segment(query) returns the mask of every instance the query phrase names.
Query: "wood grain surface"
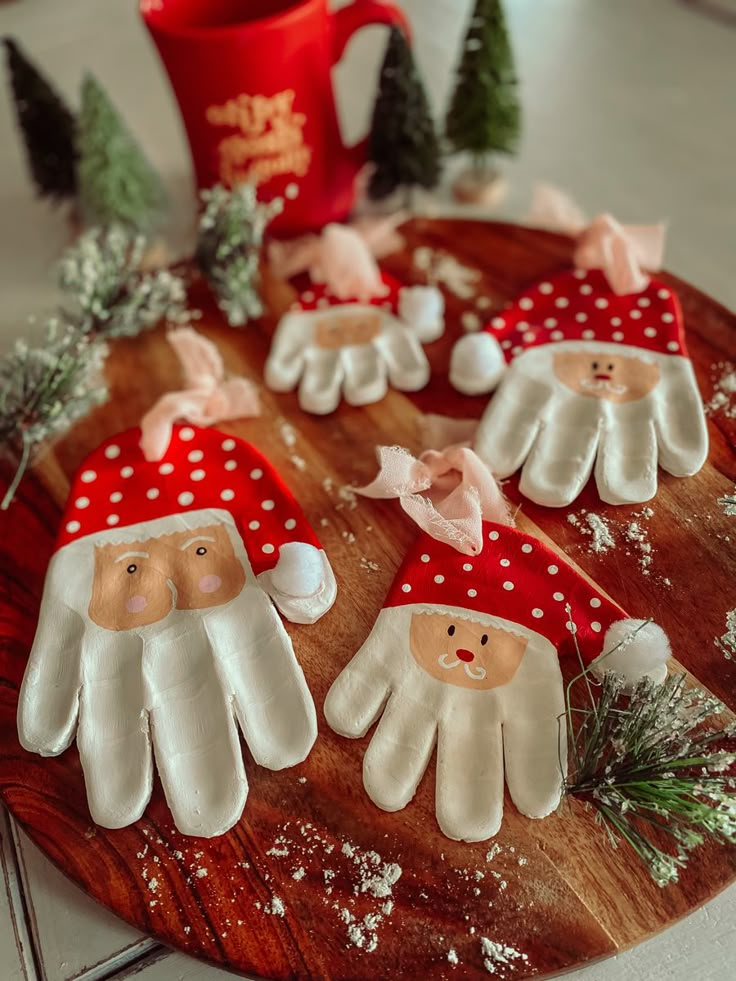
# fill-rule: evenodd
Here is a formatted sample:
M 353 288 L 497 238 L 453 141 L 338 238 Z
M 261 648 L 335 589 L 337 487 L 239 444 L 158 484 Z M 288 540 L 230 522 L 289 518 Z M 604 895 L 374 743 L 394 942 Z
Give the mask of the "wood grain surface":
M 0 795 L 37 844 L 74 882 L 128 922 L 172 947 L 235 971 L 270 978 L 545 977 L 619 951 L 652 935 L 710 898 L 736 878 L 736 849 L 702 847 L 677 884 L 660 891 L 626 847 L 614 852 L 590 814 L 573 804 L 542 822 L 521 817 L 507 797 L 504 824 L 495 841 L 471 845 L 448 841 L 435 823 L 433 764 L 412 803 L 402 813 L 386 814 L 373 806 L 362 790 L 361 763 L 367 740 L 345 740 L 328 730 L 320 710 L 328 687 L 368 634 L 415 529 L 394 502 L 354 501 L 346 486 L 367 482 L 375 473 L 374 446 L 389 442 L 419 449 L 418 424 L 424 411 L 478 418 L 486 399 L 457 396 L 446 381 L 450 347 L 461 331 L 460 315 L 475 304 L 447 292 L 448 331 L 427 349 L 434 375 L 426 390 L 410 398 L 392 391 L 381 403 L 358 410 L 345 405 L 327 419 L 306 416 L 293 396 L 263 392 L 263 417 L 224 427 L 265 451 L 295 492 L 330 557 L 340 587 L 335 607 L 314 626 L 287 625 L 319 709 L 320 738 L 305 764 L 276 774 L 256 766 L 244 748 L 251 789 L 243 818 L 231 832 L 215 840 L 187 839 L 175 831 L 158 783 L 144 819 L 128 829 L 110 831 L 91 825 L 76 748 L 55 759 L 41 759 L 20 749 L 15 726 L 18 691 L 35 628 L 43 581 L 70 475 L 99 440 L 136 423 L 159 394 L 179 384 L 177 365 L 162 329 L 115 344 L 106 367 L 113 397 L 72 431 L 22 484 L 18 500 L 4 517 L 0 574 Z M 669 632 L 676 658 L 698 681 L 736 709 L 736 662 L 726 660 L 714 645 L 734 601 L 734 522 L 717 502 L 736 482 L 736 421 L 721 411 L 710 418 L 711 452 L 705 469 L 689 481 L 662 475 L 651 515 L 635 518 L 642 508 L 603 506 L 590 486 L 571 509 L 549 510 L 520 499 L 514 478 L 506 485 L 525 529 L 544 537 L 634 616 L 652 616 Z M 531 281 L 563 268 L 570 261 L 571 243 L 563 237 L 507 225 L 422 219 L 405 226 L 408 250 L 386 261 L 387 268 L 407 281 L 424 282 L 411 260 L 417 244 L 446 252 L 483 273 L 475 292 L 492 300 L 482 320 Z M 706 401 L 712 394 L 714 365 L 736 354 L 736 320 L 726 310 L 673 277 L 662 276 L 681 296 L 699 384 Z M 191 301 L 203 314 L 198 328 L 216 341 L 230 370 L 260 380 L 276 316 L 238 331 L 225 327 L 202 283 L 192 284 Z M 566 517 L 584 508 L 609 517 L 620 547 L 599 556 Z M 624 536 L 629 521 L 639 520 L 652 546 L 652 564 L 644 575 L 639 547 Z M 387 897 L 364 885 L 388 862 L 403 870 Z M 484 964 L 481 937 L 519 952 Z M 268 294 L 274 313 L 291 300 L 289 285 L 269 282 Z

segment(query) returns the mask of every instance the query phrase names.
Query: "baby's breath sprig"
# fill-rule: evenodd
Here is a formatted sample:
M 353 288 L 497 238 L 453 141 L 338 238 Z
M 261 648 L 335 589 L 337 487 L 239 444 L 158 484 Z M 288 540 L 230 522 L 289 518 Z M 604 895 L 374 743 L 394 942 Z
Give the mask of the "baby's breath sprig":
M 614 848 L 624 839 L 647 866 L 659 887 L 676 881 L 692 850 L 709 839 L 736 844 L 736 779 L 734 775 L 736 724 L 718 728 L 708 721 L 726 710 L 719 700 L 700 689 L 687 686 L 685 675 L 669 675 L 661 685 L 644 676 L 630 691 L 621 676 L 607 671 L 600 683 L 581 662 L 582 670 L 567 686 L 565 722 L 568 730 L 569 768 L 563 779 L 566 793 L 596 810 L 596 820 L 603 825 Z M 571 703 L 571 688 L 582 680 L 586 685 L 590 707 L 574 708 Z
M 133 336 L 153 326 L 164 318 L 173 323 L 185 323 L 189 317 L 185 310 L 186 288 L 182 277 L 164 269 L 148 272 L 140 270 L 147 245 L 146 238 L 117 225 L 105 228 L 94 228 L 83 234 L 75 245 L 66 250 L 59 264 L 59 284 L 67 296 L 73 301 L 74 309 L 67 312 L 68 318 L 77 325 L 79 330 L 94 337 L 110 337 Z
M 102 366 L 106 352 L 104 342 L 92 343 L 73 326 L 52 318 L 46 325 L 44 343 L 39 347 L 29 347 L 24 340 L 17 341 L 14 347 L 0 362 L 0 446 L 18 463 L 15 475 L 0 505 L 4 511 L 11 503 L 24 472 L 42 444 L 65 430 L 75 421 L 108 396 L 102 375 Z
M 255 187 L 249 184 L 242 184 L 232 189 L 217 185 L 200 193 L 205 206 L 199 222 L 195 259 L 216 297 L 218 305 L 231 326 L 240 326 L 263 313 L 263 305 L 259 291 L 259 262 L 265 229 L 274 216 L 283 210 L 283 202 L 279 197 L 266 204 L 258 200 Z

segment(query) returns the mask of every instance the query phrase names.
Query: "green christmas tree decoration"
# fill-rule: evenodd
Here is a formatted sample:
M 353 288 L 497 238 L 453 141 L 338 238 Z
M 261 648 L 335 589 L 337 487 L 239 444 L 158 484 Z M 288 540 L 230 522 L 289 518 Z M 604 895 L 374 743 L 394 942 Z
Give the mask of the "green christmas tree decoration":
M 82 210 L 88 222 L 104 226 L 119 224 L 135 230 L 146 230 L 155 224 L 165 206 L 165 194 L 159 177 L 130 133 L 105 91 L 93 76 L 88 75 L 83 79 L 77 137 L 77 147 L 79 155 L 78 174 Z
M 489 155 L 496 153 L 513 153 L 518 143 L 521 123 L 521 113 L 517 90 L 518 81 L 515 70 L 513 54 L 501 0 L 476 0 L 474 11 L 466 34 L 462 56 L 457 71 L 457 79 L 446 119 L 446 138 L 454 152 L 468 151 L 472 156 L 476 169 L 481 170 L 486 166 Z
M 13 38 L 5 37 L 4 42 L 7 54 L 7 63 L 18 125 L 24 142 L 30 172 L 39 196 L 57 201 L 75 196 L 77 190 L 75 134 L 75 118 L 60 95 L 27 57 Z
M 437 185 L 441 171 L 439 143 L 424 87 L 410 48 L 402 31 L 396 27 L 392 27 L 380 75 L 378 93 L 373 111 L 369 141 L 368 158 L 375 167 L 368 186 L 368 195 L 374 199 L 383 199 L 400 187 L 410 188 L 418 186 L 430 189 Z

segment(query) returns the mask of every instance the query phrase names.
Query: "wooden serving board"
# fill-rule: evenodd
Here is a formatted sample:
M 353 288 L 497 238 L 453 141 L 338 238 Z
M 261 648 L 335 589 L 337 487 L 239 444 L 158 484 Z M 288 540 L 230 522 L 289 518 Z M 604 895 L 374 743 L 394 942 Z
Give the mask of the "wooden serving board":
M 19 748 L 15 725 L 18 690 L 32 641 L 43 581 L 69 476 L 98 441 L 137 422 L 156 397 L 179 382 L 173 354 L 161 330 L 115 345 L 107 365 L 113 398 L 59 443 L 42 468 L 23 482 L 17 502 L 4 517 L 0 577 L 0 795 L 44 853 L 89 894 L 139 929 L 189 954 L 242 973 L 270 978 L 369 979 L 549 976 L 621 950 L 654 934 L 715 895 L 736 877 L 736 849 L 703 847 L 676 884 L 661 891 L 625 845 L 614 852 L 590 813 L 575 804 L 541 822 L 521 817 L 507 797 L 504 824 L 495 842 L 471 845 L 449 841 L 438 832 L 433 809 L 434 767 L 405 811 L 389 815 L 373 806 L 362 790 L 361 763 L 367 742 L 338 738 L 321 720 L 318 743 L 304 765 L 276 774 L 255 766 L 244 748 L 251 789 L 244 816 L 232 831 L 216 840 L 186 839 L 175 831 L 158 783 L 144 819 L 124 831 L 96 828 L 90 822 L 76 748 L 55 759 L 40 759 Z M 375 473 L 374 446 L 387 443 L 418 449 L 417 424 L 423 411 L 478 418 L 486 400 L 459 397 L 447 383 L 448 358 L 464 310 L 476 310 L 482 319 L 533 280 L 563 268 L 571 258 L 570 242 L 562 237 L 503 224 L 417 220 L 405 227 L 408 249 L 386 266 L 407 281 L 424 282 L 411 257 L 418 244 L 447 253 L 483 273 L 475 293 L 492 301 L 482 309 L 447 292 L 448 329 L 444 338 L 427 348 L 435 374 L 428 388 L 411 399 L 393 391 L 381 403 L 358 410 L 344 405 L 328 419 L 306 416 L 293 397 L 263 392 L 264 416 L 224 428 L 251 441 L 269 456 L 296 494 L 332 561 L 340 588 L 336 606 L 316 626 L 287 626 L 320 711 L 329 684 L 367 636 L 404 552 L 417 532 L 395 502 L 354 501 L 346 485 L 367 482 Z M 678 481 L 663 474 L 651 516 L 634 519 L 641 508 L 607 508 L 590 487 L 570 510 L 547 510 L 520 499 L 514 479 L 506 486 L 526 529 L 543 536 L 634 616 L 652 615 L 669 633 L 677 659 L 705 686 L 736 709 L 736 662 L 726 660 L 714 643 L 734 602 L 736 519 L 727 517 L 716 498 L 734 490 L 736 421 L 722 412 L 711 417 L 711 460 L 696 478 Z M 717 304 L 670 276 L 664 276 L 681 294 L 699 383 L 706 400 L 712 395 L 712 365 L 736 353 L 736 320 Z M 203 286 L 196 285 L 191 301 L 204 312 L 199 328 L 218 343 L 230 370 L 260 380 L 274 318 L 240 331 L 225 327 Z M 608 517 L 621 545 L 603 557 L 590 552 L 589 541 L 566 518 L 587 508 Z M 642 573 L 639 545 L 625 541 L 624 529 L 639 519 L 653 548 L 649 574 Z M 372 878 L 386 873 L 385 863 L 398 863 L 402 876 L 381 895 Z M 487 959 L 480 938 L 502 945 L 500 957 Z M 289 288 L 282 284 L 276 304 L 289 302 Z

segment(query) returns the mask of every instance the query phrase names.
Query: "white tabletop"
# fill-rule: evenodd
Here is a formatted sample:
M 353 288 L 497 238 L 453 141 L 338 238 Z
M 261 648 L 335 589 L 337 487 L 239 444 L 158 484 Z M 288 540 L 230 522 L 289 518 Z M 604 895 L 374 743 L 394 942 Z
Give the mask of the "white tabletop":
M 669 221 L 666 266 L 728 306 L 736 307 L 734 235 L 736 228 L 736 129 L 734 119 L 736 24 L 709 17 L 679 0 L 506 0 L 522 83 L 525 129 L 519 158 L 505 165 L 511 193 L 493 217 L 521 218 L 528 207 L 532 184 L 542 179 L 569 190 L 590 215 L 605 209 L 627 222 Z M 0 0 L 0 35 L 15 34 L 73 102 L 82 72 L 88 68 L 103 82 L 167 182 L 174 202 L 171 237 L 182 242 L 191 226 L 194 205 L 186 145 L 166 81 L 131 0 Z M 165 950 L 102 910 L 65 880 L 0 812 L 0 864 L 6 888 L 0 882 L 0 978 L 4 981 L 30 981 L 136 977 L 137 981 L 217 981 L 224 974 Z M 26 319 L 54 305 L 53 264 L 70 235 L 62 216 L 36 201 L 27 179 L 6 90 L 0 92 L 0 349 L 17 336 L 35 334 L 39 327 Z M 732 889 L 665 933 L 631 951 L 576 973 L 578 981 L 720 981 L 733 975 L 726 965 L 736 963 L 736 890 Z M 436 111 L 443 111 L 453 62 L 472 0 L 402 0 L 413 24 L 417 52 Z M 367 124 L 372 88 L 363 79 L 376 70 L 384 35 L 380 28 L 368 28 L 353 42 L 335 76 L 347 139 L 356 139 Z M 736 12 L 736 0 L 721 0 L 722 8 Z

